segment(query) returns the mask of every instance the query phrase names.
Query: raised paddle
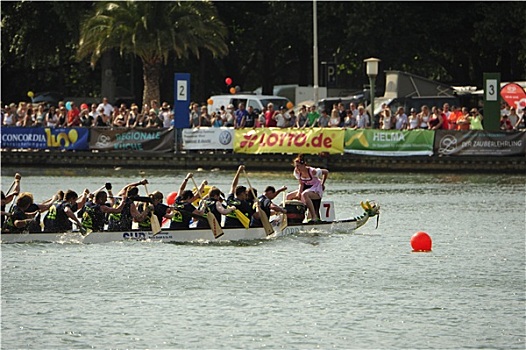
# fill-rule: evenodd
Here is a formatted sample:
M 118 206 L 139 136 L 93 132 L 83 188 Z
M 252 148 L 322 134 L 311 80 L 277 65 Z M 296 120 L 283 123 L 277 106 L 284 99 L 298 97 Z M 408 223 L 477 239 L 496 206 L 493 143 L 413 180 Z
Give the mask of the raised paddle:
M 282 220 L 279 229 L 283 232 L 288 225 L 288 220 L 287 215 L 286 213 L 282 213 L 282 216 L 281 214 Z M 284 190 L 283 195 L 283 202 L 282 204 L 284 208 L 286 204 L 286 193 Z
M 152 236 L 156 236 L 158 234 L 162 231 L 160 223 L 158 218 L 152 210 L 150 219 L 152 232 Z M 149 196 L 149 192 L 147 188 L 146 184 L 144 184 L 145 189 L 148 196 Z
M 255 194 L 245 170 L 243 169 L 244 174 L 250 189 L 255 200 L 257 211 L 259 214 L 262 225 L 265 230 L 267 236 L 268 236 L 274 233 L 274 230 L 271 225 L 268 218 L 267 214 L 261 209 L 259 201 Z
M 205 204 L 205 212 L 208 223 L 213 233 L 215 239 L 221 237 L 224 233 L 221 226 L 212 212 L 211 213 L 209 209 Z M 198 194 L 202 201 L 203 199 L 201 193 L 193 177 L 191 177 L 192 182 L 193 182 L 195 187 L 198 189 Z

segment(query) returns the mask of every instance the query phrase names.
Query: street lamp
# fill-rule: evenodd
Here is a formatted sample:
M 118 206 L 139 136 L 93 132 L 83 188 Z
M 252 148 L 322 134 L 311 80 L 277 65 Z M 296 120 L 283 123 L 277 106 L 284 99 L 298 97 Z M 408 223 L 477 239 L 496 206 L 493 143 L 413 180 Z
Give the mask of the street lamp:
M 375 58 L 370 58 L 363 60 L 366 64 L 366 72 L 369 78 L 370 86 L 371 109 L 371 128 L 373 124 L 374 113 L 375 109 L 374 103 L 375 93 L 375 81 L 378 74 L 378 63 L 382 60 Z

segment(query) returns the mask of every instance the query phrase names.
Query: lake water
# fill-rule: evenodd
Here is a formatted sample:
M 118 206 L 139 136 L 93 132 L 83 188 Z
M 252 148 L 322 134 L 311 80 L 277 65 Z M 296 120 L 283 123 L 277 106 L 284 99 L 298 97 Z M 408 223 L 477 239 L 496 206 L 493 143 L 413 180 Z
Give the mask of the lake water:
M 85 245 L 79 244 L 1 244 L 2 262 L 1 299 L 1 349 L 316 349 L 524 349 L 526 333 L 525 231 L 526 176 L 498 175 L 331 173 L 324 198 L 335 202 L 337 219 L 361 214 L 359 201 L 374 198 L 382 207 L 379 228 L 373 220 L 352 234 L 317 232 L 247 243 L 207 244 L 173 244 L 134 242 Z M 45 169 L 22 169 L 22 189 L 34 193 L 37 202 L 50 197 L 57 189 L 94 190 L 111 180 L 115 192 L 127 183 L 147 178 L 149 191 L 160 190 L 166 195 L 177 190 L 186 172 L 91 170 L 52 171 Z M 260 190 L 267 185 L 297 187 L 290 173 L 249 173 L 251 183 Z M 228 193 L 233 171 L 195 172 L 196 182 L 206 179 Z M 433 251 L 428 253 L 413 253 L 409 240 L 416 231 L 426 231 L 433 239 Z M 2 167 L 2 189 L 6 190 L 11 184 L 15 170 Z

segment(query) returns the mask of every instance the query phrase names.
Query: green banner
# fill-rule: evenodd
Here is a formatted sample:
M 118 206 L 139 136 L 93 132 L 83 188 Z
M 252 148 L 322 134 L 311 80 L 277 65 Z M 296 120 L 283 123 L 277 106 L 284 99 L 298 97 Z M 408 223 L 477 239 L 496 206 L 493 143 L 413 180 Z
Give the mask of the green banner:
M 346 129 L 344 137 L 344 153 L 381 156 L 400 156 L 433 155 L 433 145 L 435 132 L 431 130 L 394 130 L 366 129 L 352 130 Z

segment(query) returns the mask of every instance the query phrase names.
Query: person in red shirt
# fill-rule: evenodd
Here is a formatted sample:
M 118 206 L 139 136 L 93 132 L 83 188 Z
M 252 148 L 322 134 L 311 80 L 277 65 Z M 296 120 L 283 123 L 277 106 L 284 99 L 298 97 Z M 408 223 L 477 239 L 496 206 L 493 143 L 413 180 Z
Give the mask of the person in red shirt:
M 74 102 L 70 102 L 71 108 L 67 113 L 67 126 L 70 127 L 76 127 L 80 126 L 80 112 L 78 108 L 75 104 Z
M 451 109 L 452 110 L 449 116 L 448 121 L 449 130 L 457 130 L 457 120 L 463 115 L 461 109 L 457 106 L 452 106 Z
M 272 103 L 269 103 L 267 106 L 267 111 L 265 114 L 265 126 L 268 127 L 277 127 L 277 122 L 274 118 L 275 115 L 279 113 L 278 111 L 274 110 L 274 107 Z

